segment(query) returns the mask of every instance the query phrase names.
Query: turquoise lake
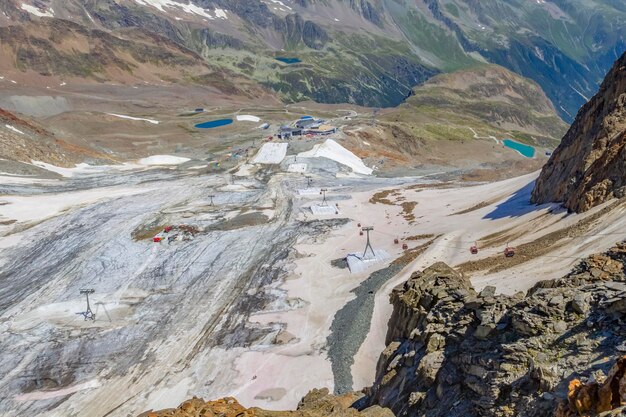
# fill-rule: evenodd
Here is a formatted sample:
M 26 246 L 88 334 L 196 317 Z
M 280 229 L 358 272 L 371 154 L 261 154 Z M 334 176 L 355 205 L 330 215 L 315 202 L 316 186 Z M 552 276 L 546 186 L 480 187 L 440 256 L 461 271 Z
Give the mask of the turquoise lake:
M 279 61 L 287 64 L 291 64 L 300 63 L 301 61 L 301 60 L 297 58 L 281 57 L 276 57 L 275 59 Z
M 210 121 L 198 124 L 195 125 L 196 128 L 205 129 L 207 129 L 214 128 L 231 124 L 234 121 L 231 119 L 222 119 L 218 120 Z
M 504 146 L 519 152 L 519 153 L 528 158 L 533 158 L 535 155 L 535 148 L 529 145 L 527 145 L 514 141 L 510 139 L 504 139 L 503 142 Z

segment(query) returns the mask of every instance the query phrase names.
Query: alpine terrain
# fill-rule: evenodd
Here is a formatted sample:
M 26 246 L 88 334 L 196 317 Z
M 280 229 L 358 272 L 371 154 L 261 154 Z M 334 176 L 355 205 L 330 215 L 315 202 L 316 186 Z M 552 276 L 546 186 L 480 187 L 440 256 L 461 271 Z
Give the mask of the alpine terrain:
M 0 416 L 109 417 L 535 417 L 616 416 L 625 413 L 626 215 L 626 4 L 612 0 L 2 0 L 0 10 Z

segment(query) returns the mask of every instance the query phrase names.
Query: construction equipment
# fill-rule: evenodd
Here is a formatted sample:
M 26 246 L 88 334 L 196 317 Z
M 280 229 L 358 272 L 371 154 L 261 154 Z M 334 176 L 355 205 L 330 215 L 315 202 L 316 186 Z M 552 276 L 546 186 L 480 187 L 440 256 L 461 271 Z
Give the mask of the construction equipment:
M 476 241 L 473 246 L 470 247 L 470 252 L 473 256 L 474 255 L 478 254 L 478 249 Z

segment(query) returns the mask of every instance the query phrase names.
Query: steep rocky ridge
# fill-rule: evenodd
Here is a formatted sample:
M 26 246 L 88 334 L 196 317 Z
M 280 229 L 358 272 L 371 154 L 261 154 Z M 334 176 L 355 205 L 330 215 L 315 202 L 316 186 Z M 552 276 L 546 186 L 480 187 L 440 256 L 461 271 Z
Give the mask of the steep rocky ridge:
M 623 197 L 626 193 L 626 171 L 623 164 L 626 159 L 626 53 L 614 65 L 594 98 L 589 101 L 580 111 L 574 123 L 542 171 L 532 195 L 532 201 L 536 203 L 552 202 L 560 202 L 570 210 L 578 212 L 585 211 L 614 197 Z

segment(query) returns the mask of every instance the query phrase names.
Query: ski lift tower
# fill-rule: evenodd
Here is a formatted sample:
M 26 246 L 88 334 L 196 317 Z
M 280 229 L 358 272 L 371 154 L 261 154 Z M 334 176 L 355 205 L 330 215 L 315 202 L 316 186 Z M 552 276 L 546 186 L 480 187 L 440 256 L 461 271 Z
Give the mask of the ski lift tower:
M 323 194 L 323 199 L 322 204 L 323 206 L 327 206 L 326 192 L 329 190 L 325 188 L 322 188 L 320 191 L 321 194 Z
M 95 321 L 95 312 L 94 314 L 90 307 L 89 294 L 95 293 L 95 289 L 80 289 L 80 294 L 86 296 L 86 300 L 87 306 L 85 311 L 83 312 L 78 313 L 76 314 L 83 315 L 85 321 L 90 320 Z
M 216 196 L 214 195 L 210 195 L 208 196 L 210 199 L 210 206 L 214 206 L 214 203 L 213 198 Z
M 367 238 L 365 250 L 363 254 L 363 259 L 366 256 L 368 248 L 369 248 L 371 252 L 374 257 L 376 256 L 374 251 L 371 245 L 370 238 L 370 232 L 374 230 L 374 228 L 372 227 L 363 227 L 362 230 L 363 231 L 367 233 Z

